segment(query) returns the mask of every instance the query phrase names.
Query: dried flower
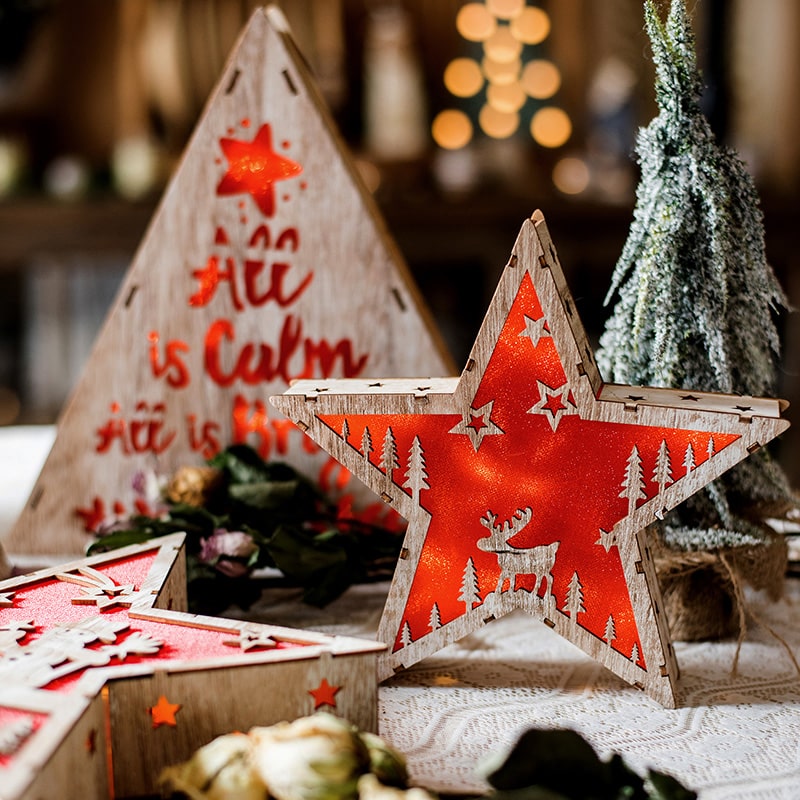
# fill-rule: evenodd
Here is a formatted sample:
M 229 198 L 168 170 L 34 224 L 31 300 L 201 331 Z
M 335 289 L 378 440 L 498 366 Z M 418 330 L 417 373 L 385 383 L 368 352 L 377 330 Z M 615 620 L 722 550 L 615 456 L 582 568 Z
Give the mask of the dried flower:
M 253 759 L 254 766 L 271 795 L 280 800 L 352 800 L 357 797 L 358 777 L 369 768 L 369 755 L 354 726 L 330 714 L 321 713 L 289 723 L 283 723 L 267 728 L 254 728 L 249 732 L 255 743 Z
M 248 574 L 251 568 L 250 559 L 259 549 L 252 536 L 241 531 L 229 531 L 218 527 L 211 536 L 200 540 L 201 548 L 197 559 L 202 563 L 212 565 L 222 574 L 232 578 L 238 578 Z
M 407 786 L 408 776 L 405 759 L 402 755 L 391 747 L 377 735 L 367 732 L 360 732 L 360 737 L 363 744 L 367 747 L 370 763 L 370 770 L 381 783 L 392 786 Z
M 183 793 L 192 800 L 264 800 L 268 797 L 265 787 L 252 768 L 253 743 L 247 735 L 237 733 L 218 737 L 197 751 L 189 761 L 166 769 L 162 772 L 159 781 L 166 790 Z
M 358 794 L 359 800 L 431 800 L 434 796 L 422 788 L 414 787 L 407 789 L 403 789 L 392 786 L 387 786 L 381 783 L 375 774 L 367 773 L 358 780 Z
M 166 485 L 164 495 L 171 503 L 195 506 L 204 506 L 216 490 L 220 486 L 222 475 L 220 471 L 211 467 L 184 466 L 178 469 Z

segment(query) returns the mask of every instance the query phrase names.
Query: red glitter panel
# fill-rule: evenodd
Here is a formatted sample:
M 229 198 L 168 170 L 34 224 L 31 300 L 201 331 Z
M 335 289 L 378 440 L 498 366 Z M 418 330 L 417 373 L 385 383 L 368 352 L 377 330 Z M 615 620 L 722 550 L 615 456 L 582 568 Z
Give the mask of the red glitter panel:
M 36 629 L 18 641 L 21 646 L 33 641 L 47 629 L 97 616 L 112 623 L 128 624 L 128 628 L 117 634 L 113 645 L 123 644 L 128 637 L 138 633 L 164 642 L 155 655 L 128 655 L 124 660 L 125 664 L 178 661 L 198 661 L 209 658 L 226 658 L 241 657 L 244 653 L 240 648 L 226 645 L 225 641 L 235 640 L 236 636 L 232 631 L 223 632 L 185 625 L 140 619 L 129 619 L 128 608 L 116 605 L 102 611 L 90 605 L 73 604 L 72 599 L 81 596 L 81 587 L 71 582 L 52 579 L 43 581 L 15 590 L 12 607 L 0 609 L 0 625 L 33 620 Z M 132 585 L 138 589 L 146 577 L 159 550 L 152 550 L 138 555 L 99 565 L 94 568 L 121 586 Z M 77 671 L 52 682 L 45 687 L 55 691 L 65 691 L 75 683 L 83 672 Z M 278 649 L 304 646 L 291 642 L 278 642 Z M 88 651 L 102 648 L 102 643 L 96 642 L 87 646 Z M 106 666 L 111 667 L 124 663 L 115 657 Z M 263 652 L 253 648 L 250 653 Z
M 421 506 L 432 515 L 407 603 L 402 627 L 414 642 L 429 633 L 433 604 L 437 604 L 442 625 L 454 620 L 497 589 L 501 571 L 497 547 L 481 550 L 477 542 L 490 536 L 490 527 L 480 521 L 492 512 L 497 529 L 531 508 L 530 521 L 506 529 L 505 550 L 536 548 L 542 558 L 544 546 L 559 542 L 552 567 L 553 587 L 541 580 L 536 594 L 552 593 L 558 613 L 574 614 L 576 623 L 603 640 L 610 615 L 617 635 L 612 646 L 627 657 L 642 649 L 618 550 L 599 545 L 601 530 L 611 532 L 616 523 L 660 491 L 655 465 L 663 442 L 669 450 L 671 470 L 666 485 L 678 480 L 739 437 L 729 434 L 713 434 L 701 431 L 590 421 L 578 417 L 554 343 L 542 321 L 542 310 L 530 279 L 526 274 L 472 403 L 472 420 L 462 420 L 460 415 L 347 415 L 347 443 L 363 454 L 367 440 L 371 443 L 370 462 L 386 473 L 384 441 L 390 426 L 400 466 L 392 469 L 392 481 L 412 496 L 416 484 Z M 464 598 L 463 585 L 470 558 L 475 566 L 478 599 Z M 325 414 L 319 419 L 341 435 L 346 417 Z M 535 579 L 520 567 L 515 588 L 533 591 Z M 685 452 L 691 445 L 694 465 L 685 467 Z M 420 441 L 422 457 L 412 455 L 415 437 Z M 468 431 L 469 427 L 480 436 L 477 450 Z M 395 650 L 402 646 L 402 629 L 395 640 Z M 577 598 L 574 577 L 577 573 L 581 598 Z

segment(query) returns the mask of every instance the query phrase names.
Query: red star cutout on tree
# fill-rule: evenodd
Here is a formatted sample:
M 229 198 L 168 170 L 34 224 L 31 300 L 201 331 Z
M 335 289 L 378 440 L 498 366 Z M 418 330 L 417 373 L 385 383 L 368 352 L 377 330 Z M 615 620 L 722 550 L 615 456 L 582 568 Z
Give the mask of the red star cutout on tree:
M 319 686 L 315 689 L 309 690 L 309 694 L 314 698 L 314 710 L 319 709 L 322 705 L 327 705 L 335 708 L 336 704 L 335 695 L 340 691 L 341 687 L 329 684 L 326 678 L 323 678 Z
M 603 385 L 540 212 L 523 227 L 461 378 L 426 381 L 430 388 L 422 393 L 416 381 L 384 380 L 374 389 L 365 380 L 300 381 L 272 402 L 410 521 L 379 629 L 379 638 L 391 647 L 378 664 L 383 679 L 515 608 L 526 609 L 620 676 L 666 705 L 673 705 L 677 667 L 662 615 L 658 587 L 643 528 L 786 428 L 778 401 L 748 399 L 749 413 L 736 410 L 742 398 L 707 394 L 690 404 L 672 390 Z M 379 449 L 367 460 L 357 449 L 366 428 L 376 443 L 390 427 L 399 453 L 409 453 L 404 466 L 386 473 Z M 549 337 L 520 336 L 530 321 L 546 318 Z M 476 413 L 491 421 L 494 436 L 480 436 L 468 423 Z M 555 412 L 549 398 L 562 397 Z
M 181 708 L 181 704 L 174 704 L 169 702 L 165 695 L 160 695 L 156 704 L 148 709 L 152 719 L 152 727 L 156 728 L 162 725 L 168 725 L 173 727 L 177 726 L 176 715 Z
M 227 195 L 250 194 L 265 217 L 273 216 L 275 206 L 274 183 L 299 175 L 303 169 L 300 164 L 275 152 L 272 146 L 271 126 L 266 122 L 259 129 L 253 141 L 248 142 L 230 138 L 220 138 L 220 145 L 228 163 L 227 170 L 217 187 L 217 194 L 223 196 Z

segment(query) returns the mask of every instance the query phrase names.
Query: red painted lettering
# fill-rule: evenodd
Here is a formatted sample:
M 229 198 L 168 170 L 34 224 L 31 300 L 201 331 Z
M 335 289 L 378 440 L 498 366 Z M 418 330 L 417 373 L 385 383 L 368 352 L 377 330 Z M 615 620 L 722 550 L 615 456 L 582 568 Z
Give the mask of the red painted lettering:
M 208 459 L 214 456 L 221 448 L 221 444 L 217 435 L 221 429 L 218 423 L 211 421 L 204 422 L 199 431 L 197 429 L 197 424 L 196 415 L 191 414 L 187 416 L 187 425 L 190 448 L 195 452 L 200 452 L 204 458 Z
M 303 336 L 302 321 L 290 314 L 285 318 L 279 337 L 277 347 L 263 343 L 247 343 L 236 349 L 235 326 L 227 319 L 218 319 L 212 323 L 205 336 L 204 359 L 206 374 L 221 387 L 228 387 L 238 380 L 250 386 L 281 379 L 286 385 L 296 378 L 329 377 L 339 368 L 344 377 L 354 377 L 361 373 L 367 363 L 368 355 L 354 356 L 352 342 L 348 339 L 343 339 L 332 345 L 324 340 L 316 342 Z M 304 360 L 299 370 L 295 371 L 291 366 L 292 359 L 301 350 Z M 225 358 L 225 343 L 230 343 L 234 356 Z M 223 363 L 234 365 L 226 368 Z
M 290 263 L 276 262 L 271 265 L 271 275 L 269 285 L 266 291 L 259 294 L 256 283 L 259 276 L 264 270 L 265 264 L 264 260 L 246 260 L 244 264 L 245 270 L 245 292 L 248 302 L 253 306 L 257 307 L 266 304 L 269 300 L 273 300 L 281 307 L 286 307 L 296 301 L 308 287 L 313 279 L 313 271 L 309 273 L 294 290 L 287 295 L 284 294 L 283 284 L 286 274 L 290 268 Z
M 186 364 L 179 354 L 180 352 L 188 353 L 190 348 L 187 343 L 181 340 L 171 340 L 167 342 L 166 347 L 165 360 L 161 363 L 158 348 L 160 337 L 156 331 L 152 331 L 148 337 L 151 344 L 149 354 L 151 369 L 155 378 L 164 378 L 169 386 L 177 389 L 184 388 L 189 384 L 190 376 L 188 368 Z

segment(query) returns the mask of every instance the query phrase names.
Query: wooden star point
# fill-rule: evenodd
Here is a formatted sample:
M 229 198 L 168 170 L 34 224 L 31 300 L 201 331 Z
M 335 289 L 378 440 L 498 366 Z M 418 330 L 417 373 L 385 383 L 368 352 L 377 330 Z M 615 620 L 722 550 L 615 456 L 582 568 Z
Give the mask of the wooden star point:
M 378 632 L 390 648 L 379 660 L 379 676 L 384 679 L 517 607 L 528 611 L 625 680 L 667 706 L 674 706 L 677 670 L 644 527 L 787 428 L 777 400 L 746 398 L 753 412 L 742 418 L 740 397 L 603 384 L 540 212 L 524 224 L 461 378 L 429 380 L 424 398 L 414 392 L 421 380 L 367 380 L 299 381 L 272 402 L 410 522 Z M 391 427 L 392 451 L 408 455 L 400 466 L 383 464 L 380 441 Z M 341 431 L 357 442 L 367 428 L 376 447 L 365 457 L 348 444 Z M 533 319 L 549 336 L 525 336 Z

